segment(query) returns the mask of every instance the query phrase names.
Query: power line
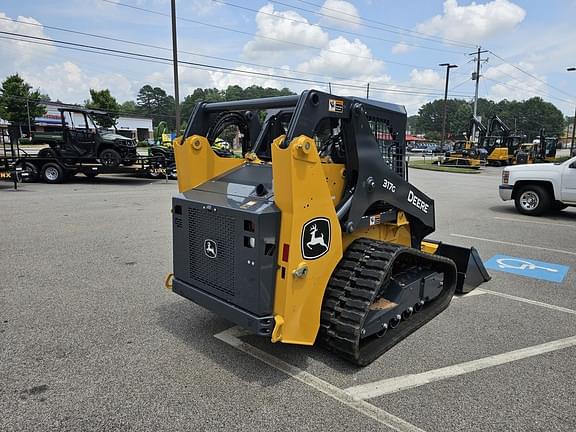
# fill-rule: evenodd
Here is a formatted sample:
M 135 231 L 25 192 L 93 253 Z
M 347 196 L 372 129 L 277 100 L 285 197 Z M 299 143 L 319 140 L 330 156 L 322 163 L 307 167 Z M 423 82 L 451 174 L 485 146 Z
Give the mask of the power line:
M 53 45 L 46 43 L 48 42 L 64 45 L 58 47 L 65 48 L 105 55 L 164 64 L 171 64 L 171 59 L 139 53 L 71 42 L 28 35 L 24 35 L 17 33 L 0 31 L 1 34 L 19 37 L 24 39 L 18 39 L 0 36 L 5 39 L 10 39 L 33 43 L 42 42 L 38 45 Z M 315 80 L 271 74 L 262 72 L 250 71 L 245 71 L 207 64 L 194 62 L 180 61 L 180 64 L 185 67 L 189 67 L 194 69 L 223 71 L 227 74 L 238 75 L 250 75 L 268 78 L 273 78 L 293 82 L 319 84 L 325 86 L 329 85 L 330 81 Z M 432 96 L 438 96 L 440 93 L 423 92 L 402 90 L 391 88 L 374 87 L 374 89 L 389 93 Z M 341 87 L 355 89 L 365 89 L 365 86 L 355 85 L 343 83 L 332 82 L 333 85 L 337 85 Z
M 256 38 L 264 39 L 309 49 L 313 49 L 321 51 L 329 52 L 355 58 L 370 60 L 379 60 L 375 57 L 362 56 L 344 52 L 306 44 L 265 36 L 217 25 L 204 22 L 183 17 L 177 17 L 178 20 L 218 29 L 223 31 L 232 32 L 245 35 Z M 149 9 L 110 0 L 100 0 L 100 1 L 132 9 L 146 12 L 162 16 L 169 17 L 170 15 L 165 13 Z M 426 68 L 426 66 L 410 64 L 392 61 L 391 60 L 379 59 L 388 63 L 411 68 Z
M 534 91 L 536 89 L 529 87 L 521 87 L 500 81 L 492 78 L 484 77 L 485 79 L 512 89 L 516 89 L 522 91 L 530 90 Z M 556 96 L 542 93 L 538 93 L 534 92 L 534 95 L 537 96 L 545 97 L 567 103 L 571 104 L 573 102 L 566 99 L 561 98 Z M 514 78 L 512 79 L 516 79 L 518 78 Z
M 570 94 L 563 90 L 548 83 L 548 82 L 525 70 L 503 58 L 490 50 L 489 52 L 497 58 L 503 62 L 509 65 L 515 69 L 523 73 L 537 81 L 538 81 L 555 90 L 573 99 L 574 99 L 574 95 Z
M 368 35 L 364 34 L 318 24 L 310 23 L 306 20 L 304 21 L 270 13 L 240 5 L 220 0 L 211 0 L 214 2 L 239 9 L 253 12 L 257 14 L 261 14 L 288 21 L 304 24 L 322 29 L 329 30 L 341 33 L 380 41 L 393 44 L 403 43 L 403 44 L 414 47 L 431 50 L 458 54 L 462 54 L 462 52 L 444 49 L 425 46 L 411 43 L 400 40 L 393 40 L 381 38 L 377 36 Z
M 465 48 L 471 48 L 476 46 L 469 43 L 440 37 L 389 24 L 379 21 L 362 17 L 342 11 L 337 9 L 325 7 L 322 5 L 308 1 L 302 0 L 296 0 L 302 3 L 333 11 L 341 15 L 349 16 L 363 21 L 375 23 L 381 26 L 402 30 L 402 33 L 364 24 L 365 27 L 407 36 L 406 33 L 413 33 L 421 36 L 407 35 L 410 37 L 421 39 L 431 42 L 448 44 Z M 285 6 L 290 7 L 318 15 L 345 22 L 357 24 L 357 20 L 346 20 L 336 16 L 324 14 L 320 12 L 313 11 L 292 5 L 286 4 L 276 0 L 268 0 L 272 3 L 280 4 Z
M 138 46 L 166 51 L 171 51 L 171 49 L 166 47 L 128 40 L 90 33 L 59 27 L 35 23 L 20 21 L 5 17 L 0 17 L 0 20 L 2 20 L 43 28 L 96 38 L 111 41 L 123 43 Z M 251 66 L 271 69 L 286 72 L 287 69 L 255 63 L 235 60 L 222 57 L 214 56 L 183 50 L 178 50 L 179 53 L 206 58 Z M 326 76 L 322 74 L 311 72 L 306 72 L 295 70 L 290 70 L 291 73 L 310 76 L 316 76 L 326 78 Z M 421 90 L 436 91 L 436 89 L 424 87 L 411 86 L 407 86 L 396 84 L 397 87 L 402 87 Z M 356 80 L 338 76 L 331 76 L 331 78 L 360 83 L 365 86 L 365 81 Z

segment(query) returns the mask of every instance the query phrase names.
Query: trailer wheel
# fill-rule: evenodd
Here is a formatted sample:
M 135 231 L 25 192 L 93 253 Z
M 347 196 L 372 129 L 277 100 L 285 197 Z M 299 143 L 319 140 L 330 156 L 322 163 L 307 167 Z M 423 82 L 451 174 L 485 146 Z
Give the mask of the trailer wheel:
M 41 176 L 44 182 L 53 184 L 58 183 L 62 183 L 64 180 L 64 171 L 61 166 L 55 163 L 50 162 L 43 165 L 41 172 Z
M 538 216 L 549 210 L 551 206 L 549 194 L 546 189 L 538 185 L 528 185 L 521 189 L 516 196 L 515 201 L 516 209 L 521 213 L 527 215 Z
M 120 154 L 116 150 L 112 149 L 104 149 L 100 154 L 99 158 L 102 165 L 109 167 L 118 167 L 122 161 Z
M 37 166 L 30 162 L 26 162 L 18 168 L 23 168 L 19 175 L 19 179 L 24 183 L 30 183 L 38 181 L 39 175 Z
M 177 171 L 176 164 L 174 163 L 172 164 L 170 164 L 167 169 L 168 171 L 168 175 L 170 179 L 177 179 Z

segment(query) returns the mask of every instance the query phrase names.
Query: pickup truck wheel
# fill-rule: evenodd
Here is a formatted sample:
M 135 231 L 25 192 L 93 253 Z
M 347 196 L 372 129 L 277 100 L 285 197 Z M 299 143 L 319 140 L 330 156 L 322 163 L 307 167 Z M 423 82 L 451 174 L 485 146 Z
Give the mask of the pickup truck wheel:
M 537 216 L 542 214 L 551 207 L 550 197 L 546 189 L 537 185 L 530 185 L 522 188 L 517 195 L 515 199 L 515 206 L 518 211 L 523 214 Z
M 122 160 L 120 154 L 116 150 L 112 149 L 104 149 L 100 154 L 99 158 L 102 165 L 109 167 L 118 167 Z
M 64 180 L 64 171 L 61 166 L 55 163 L 50 162 L 43 165 L 41 172 L 41 176 L 44 182 L 53 184 L 58 183 L 62 183 Z

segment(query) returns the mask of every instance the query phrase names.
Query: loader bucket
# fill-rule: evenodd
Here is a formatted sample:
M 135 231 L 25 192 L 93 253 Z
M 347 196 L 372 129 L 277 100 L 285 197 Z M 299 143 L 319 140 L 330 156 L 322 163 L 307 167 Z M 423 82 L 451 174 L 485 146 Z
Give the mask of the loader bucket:
M 458 274 L 456 293 L 463 294 L 469 293 L 481 284 L 490 280 L 491 278 L 484 265 L 476 248 L 473 247 L 469 248 L 447 244 L 448 243 L 437 242 L 438 248 L 434 254 L 449 258 L 455 262 Z

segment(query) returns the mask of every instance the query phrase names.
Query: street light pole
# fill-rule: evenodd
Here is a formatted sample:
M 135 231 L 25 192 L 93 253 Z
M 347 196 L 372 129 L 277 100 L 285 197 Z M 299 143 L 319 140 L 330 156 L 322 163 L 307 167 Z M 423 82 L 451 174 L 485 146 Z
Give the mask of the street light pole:
M 457 65 L 453 65 L 449 63 L 443 63 L 438 66 L 446 67 L 446 74 L 445 87 L 444 100 L 443 113 L 442 134 L 442 138 L 441 145 L 445 144 L 446 125 L 447 109 L 447 105 L 448 89 L 450 69 L 459 67 Z
M 573 121 L 573 125 L 571 141 L 570 156 L 574 156 L 574 150 L 576 134 L 576 107 L 575 110 Z M 576 67 L 569 67 L 571 68 L 567 68 L 567 71 L 576 71 Z
M 177 51 L 177 45 L 176 22 L 176 0 L 171 0 L 171 10 L 172 32 L 173 54 L 174 85 L 175 99 L 175 120 L 176 136 L 178 136 L 180 132 L 180 115 L 179 92 L 178 62 Z

